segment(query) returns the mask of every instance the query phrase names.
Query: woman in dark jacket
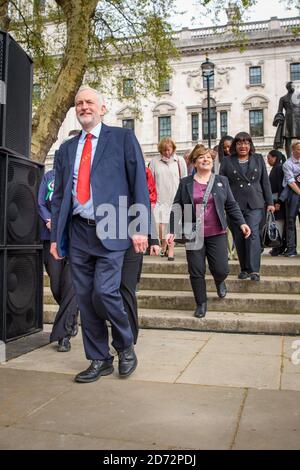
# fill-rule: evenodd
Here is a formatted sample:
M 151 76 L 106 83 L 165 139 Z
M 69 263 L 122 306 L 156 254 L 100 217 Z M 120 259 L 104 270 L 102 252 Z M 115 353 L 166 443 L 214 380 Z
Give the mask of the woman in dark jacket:
M 283 168 L 283 164 L 286 159 L 284 155 L 279 151 L 277 150 L 271 150 L 267 156 L 268 163 L 271 167 L 271 170 L 269 174 L 269 179 L 271 187 L 275 211 L 274 215 L 279 229 L 282 240 L 282 243 L 280 247 L 273 248 L 270 252 L 270 256 L 277 256 L 284 253 L 286 248 L 285 225 L 285 220 L 286 216 L 285 211 L 285 205 L 279 199 L 280 196 L 283 190 L 283 184 L 282 186 L 284 175 Z
M 195 235 L 194 241 L 186 244 L 186 254 L 191 283 L 197 307 L 194 316 L 200 318 L 205 316 L 207 305 L 205 274 L 205 258 L 207 258 L 211 274 L 213 275 L 219 297 L 224 298 L 227 292 L 225 280 L 229 272 L 227 250 L 227 237 L 226 233 L 227 225 L 225 211 L 240 228 L 245 237 L 250 236 L 250 229 L 246 224 L 238 205 L 231 192 L 227 178 L 212 173 L 213 163 L 210 149 L 201 146 L 194 152 L 192 162 L 196 170 L 194 175 L 183 178 L 180 182 L 178 190 L 174 200 L 170 221 L 170 233 L 167 238 L 169 244 L 174 241 L 177 230 L 177 224 L 181 218 L 184 235 L 188 235 L 192 226 L 194 232 L 188 238 Z
M 252 281 L 259 281 L 260 277 L 259 273 L 260 269 L 261 249 L 260 232 L 259 228 L 263 216 L 265 205 L 267 210 L 274 212 L 275 208 L 273 204 L 272 192 L 265 163 L 262 155 L 256 154 L 251 137 L 247 132 L 240 132 L 235 137 L 232 143 L 231 150 L 231 157 L 223 159 L 220 169 L 220 175 L 227 176 L 234 197 L 238 203 L 246 222 L 251 227 L 251 236 L 245 240 L 238 227 L 230 221 L 232 231 L 239 259 L 241 271 L 237 278 L 246 280 L 249 276 Z
M 224 158 L 229 157 L 230 157 L 230 150 L 233 139 L 233 137 L 228 135 L 226 135 L 221 138 L 217 147 L 217 156 L 214 161 L 214 172 L 219 175 L 220 166 Z

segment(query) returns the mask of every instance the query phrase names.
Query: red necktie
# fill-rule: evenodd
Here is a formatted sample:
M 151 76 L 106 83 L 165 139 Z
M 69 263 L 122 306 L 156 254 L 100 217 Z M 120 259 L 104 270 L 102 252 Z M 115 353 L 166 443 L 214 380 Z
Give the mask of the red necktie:
M 91 140 L 92 138 L 92 134 L 88 133 L 85 141 L 81 157 L 80 165 L 78 174 L 77 189 L 77 198 L 80 204 L 85 204 L 89 200 L 90 196 L 90 176 L 91 164 L 92 148 L 92 144 Z

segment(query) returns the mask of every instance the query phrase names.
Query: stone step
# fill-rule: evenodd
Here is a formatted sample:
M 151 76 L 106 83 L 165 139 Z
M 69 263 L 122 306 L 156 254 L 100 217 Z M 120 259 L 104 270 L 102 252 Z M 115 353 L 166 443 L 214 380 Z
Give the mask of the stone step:
M 139 320 L 141 328 L 166 329 L 224 332 L 270 334 L 300 335 L 300 316 L 285 314 L 272 314 L 260 313 L 209 311 L 204 319 L 198 319 L 193 316 L 193 311 L 152 309 L 147 309 L 139 308 Z M 52 324 L 54 320 L 57 310 L 57 306 L 53 305 L 44 305 L 44 323 Z
M 239 311 L 286 314 L 300 314 L 300 295 L 294 294 L 242 293 L 244 294 L 229 292 L 225 299 L 219 299 L 214 288 L 214 292 L 208 292 L 208 308 L 216 311 L 239 312 Z M 192 310 L 196 307 L 193 295 L 191 291 L 151 290 L 141 290 L 138 294 L 138 308 L 164 309 L 185 310 Z M 51 294 L 50 288 L 44 287 L 44 304 L 53 305 L 57 305 Z
M 230 274 L 226 280 L 226 284 L 229 292 L 236 293 L 270 293 L 295 294 L 300 293 L 300 277 L 290 277 L 286 278 L 282 277 L 262 276 L 260 282 L 253 282 L 248 279 L 246 280 L 238 280 L 236 276 L 231 275 Z M 151 273 L 143 273 L 142 276 L 139 287 L 144 290 L 156 290 L 187 291 L 191 291 L 191 287 L 188 274 L 163 274 L 159 275 Z M 208 292 L 216 292 L 215 284 L 211 275 L 207 275 L 206 280 Z M 49 278 L 46 274 L 44 277 L 45 295 L 50 295 L 50 291 L 45 289 L 49 286 Z
M 226 284 L 229 292 L 236 293 L 269 293 L 296 294 L 300 293 L 300 277 L 291 277 L 287 278 L 279 277 L 275 278 L 271 276 L 262 276 L 260 282 L 255 282 L 248 280 L 240 280 L 235 276 L 230 275 L 226 280 Z M 143 273 L 139 286 L 140 289 L 147 290 L 159 290 L 182 291 L 191 291 L 191 287 L 189 277 L 187 274 L 163 274 L 159 275 L 151 273 Z M 216 289 L 214 281 L 211 275 L 207 275 L 206 282 L 208 292 L 216 292 Z
M 277 257 L 275 258 L 269 257 L 270 259 L 263 257 L 262 261 L 260 274 L 263 276 L 282 277 L 300 277 L 300 264 L 298 258 L 291 258 Z M 143 273 L 151 273 L 160 275 L 163 274 L 187 274 L 187 264 L 184 258 L 177 260 L 179 261 L 170 262 L 165 258 L 161 259 L 145 256 L 143 266 Z M 240 271 L 239 263 L 236 261 L 229 261 L 230 275 L 237 275 Z
M 228 293 L 225 299 L 219 299 L 216 294 L 208 292 L 208 309 L 214 311 L 237 312 L 248 312 L 255 313 L 259 312 L 266 313 L 291 314 L 300 314 L 300 296 L 293 294 L 250 294 Z M 195 306 L 195 302 L 192 293 L 181 291 L 177 292 L 158 290 L 145 290 L 138 293 L 138 304 L 139 308 L 156 309 L 194 310 Z

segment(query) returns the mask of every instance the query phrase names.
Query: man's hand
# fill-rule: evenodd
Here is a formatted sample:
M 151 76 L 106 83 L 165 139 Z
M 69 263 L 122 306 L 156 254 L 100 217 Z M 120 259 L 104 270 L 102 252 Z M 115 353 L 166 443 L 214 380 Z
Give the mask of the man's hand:
M 246 224 L 242 224 L 240 227 L 240 228 L 243 233 L 245 238 L 247 238 L 251 235 L 251 231 L 250 227 Z
M 268 205 L 267 208 L 267 213 L 269 211 L 273 213 L 275 212 L 275 206 L 273 205 Z
M 173 242 L 174 244 L 175 236 L 174 234 L 167 234 L 166 237 L 166 241 L 168 245 L 171 245 Z
M 51 219 L 47 219 L 46 224 L 47 229 L 50 231 L 51 231 Z
M 153 255 L 157 256 L 159 255 L 160 247 L 159 245 L 152 245 L 150 248 L 150 256 L 154 256 Z
M 57 244 L 56 242 L 52 242 L 50 246 L 50 253 L 55 259 L 56 260 L 60 260 L 64 258 L 62 256 L 61 258 L 58 254 L 57 248 Z
M 144 253 L 148 246 L 148 237 L 145 235 L 133 235 L 132 238 L 132 242 L 136 253 Z

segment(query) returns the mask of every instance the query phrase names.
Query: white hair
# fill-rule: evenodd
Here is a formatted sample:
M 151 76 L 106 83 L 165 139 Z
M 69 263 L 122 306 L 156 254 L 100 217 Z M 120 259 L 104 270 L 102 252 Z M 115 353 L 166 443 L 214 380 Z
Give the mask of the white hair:
M 86 90 L 93 92 L 97 97 L 97 99 L 99 106 L 105 105 L 105 102 L 103 97 L 101 93 L 97 90 L 87 85 L 82 85 L 84 86 L 81 86 L 75 96 L 75 105 L 79 94 L 84 91 L 88 91 Z

